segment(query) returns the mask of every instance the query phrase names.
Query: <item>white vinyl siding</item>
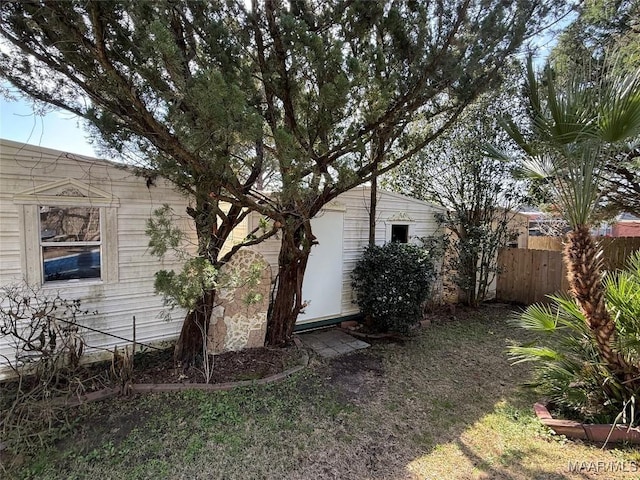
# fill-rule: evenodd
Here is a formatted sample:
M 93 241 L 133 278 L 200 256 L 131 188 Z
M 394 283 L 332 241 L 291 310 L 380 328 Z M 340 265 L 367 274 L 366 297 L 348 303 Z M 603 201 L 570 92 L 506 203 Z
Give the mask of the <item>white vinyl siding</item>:
M 351 274 L 364 249 L 368 244 L 370 189 L 366 187 L 358 187 L 342 194 L 327 206 L 327 210 L 339 210 L 345 212 L 342 231 L 343 246 L 342 257 L 341 310 L 338 316 L 345 316 L 358 313 L 358 306 L 353 302 L 354 298 L 351 286 Z M 409 243 L 416 243 L 418 238 L 425 237 L 437 233 L 438 227 L 435 217 L 436 213 L 444 213 L 443 208 L 398 194 L 379 190 L 376 217 L 376 244 L 380 245 L 391 241 L 391 225 L 396 224 L 408 224 Z M 281 239 L 277 236 L 251 248 L 261 253 L 271 266 L 274 278 L 278 271 L 278 256 Z M 259 223 L 259 214 L 251 214 L 248 220 L 249 230 Z M 303 317 L 298 322 L 304 323 L 325 318 L 321 317 L 316 319 Z M 323 301 L 321 293 L 319 297 L 311 300 L 317 302 Z
M 368 244 L 370 188 L 365 186 L 356 188 L 339 196 L 337 200 L 341 202 L 346 206 L 344 236 L 342 306 L 342 316 L 355 314 L 359 311 L 357 305 L 353 302 L 355 298 L 351 286 L 351 274 L 364 249 Z M 398 194 L 378 189 L 378 198 L 376 212 L 376 245 L 382 245 L 391 241 L 391 225 L 401 222 L 397 218 L 411 219 L 402 221 L 409 225 L 409 243 L 416 243 L 418 238 L 425 237 L 437 233 L 438 227 L 435 217 L 436 213 L 444 212 L 443 208 L 418 200 Z
M 80 299 L 83 307 L 98 313 L 85 319 L 90 327 L 127 338 L 132 338 L 132 319 L 136 317 L 137 341 L 145 343 L 174 339 L 179 332 L 185 312 L 178 310 L 172 312 L 172 321 L 165 321 L 160 315 L 164 308 L 161 297 L 154 293 L 154 273 L 161 269 L 181 269 L 181 261 L 169 255 L 162 261 L 149 253 L 146 223 L 152 212 L 167 202 L 172 208 L 195 245 L 195 234 L 186 213 L 187 200 L 168 184 L 160 180 L 148 188 L 144 179 L 113 163 L 0 139 L 0 286 L 26 279 L 31 284 L 42 285 L 44 292 L 57 293 L 68 299 Z M 68 183 L 71 178 L 92 205 L 100 209 L 102 228 L 102 279 L 68 282 L 42 282 L 39 233 L 39 206 L 65 202 L 75 202 L 74 198 L 49 195 L 38 190 L 44 186 Z M 124 342 L 105 335 L 88 332 L 85 337 L 89 346 L 110 349 Z M 0 339 L 0 354 L 10 355 L 10 350 Z
M 148 188 L 144 179 L 113 163 L 0 139 L 0 286 L 27 279 L 31 284 L 42 284 L 40 249 L 39 206 L 78 202 L 77 198 L 56 196 L 56 189 L 70 185 L 79 189 L 90 205 L 100 209 L 101 222 L 102 276 L 100 281 L 48 282 L 41 287 L 46 291 L 57 292 L 66 299 L 80 299 L 84 308 L 98 312 L 85 320 L 90 327 L 126 338 L 132 338 L 132 322 L 135 315 L 137 341 L 147 343 L 173 339 L 179 332 L 185 311 L 173 311 L 171 321 L 165 321 L 160 315 L 163 310 L 162 298 L 154 293 L 154 273 L 161 269 L 181 269 L 180 259 L 168 256 L 161 261 L 149 253 L 146 222 L 154 210 L 166 203 L 170 205 L 194 245 L 196 236 L 186 212 L 187 200 L 161 179 Z M 350 274 L 368 241 L 369 188 L 360 187 L 341 195 L 324 209 L 343 212 L 342 239 L 342 278 L 339 316 L 357 313 L 358 309 L 353 301 Z M 391 224 L 403 221 L 409 224 L 409 241 L 435 233 L 437 227 L 434 214 L 443 210 L 430 204 L 392 193 L 380 191 L 376 223 L 377 244 L 382 244 L 390 240 Z M 275 277 L 277 273 L 280 236 L 276 236 L 252 248 L 262 253 L 271 266 Z M 97 333 L 86 333 L 86 341 L 90 347 L 113 349 L 125 342 Z M 230 244 L 237 242 L 259 224 L 259 216 L 251 213 L 230 239 Z M 0 354 L 11 355 L 10 348 L 0 340 Z

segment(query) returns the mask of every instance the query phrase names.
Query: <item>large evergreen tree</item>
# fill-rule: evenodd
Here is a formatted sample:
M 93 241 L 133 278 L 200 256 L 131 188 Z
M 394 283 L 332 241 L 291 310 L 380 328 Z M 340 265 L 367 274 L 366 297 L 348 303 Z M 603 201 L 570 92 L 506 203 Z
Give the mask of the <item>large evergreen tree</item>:
M 264 5 L 253 2 L 251 12 L 260 79 L 265 99 L 269 141 L 279 163 L 282 185 L 275 212 L 264 213 L 283 225 L 279 270 L 279 287 L 271 310 L 268 338 L 271 343 L 287 342 L 303 302 L 301 292 L 304 269 L 314 241 L 310 220 L 328 202 L 344 191 L 371 180 L 407 160 L 447 129 L 480 92 L 499 83 L 499 71 L 509 55 L 519 47 L 528 34 L 536 29 L 552 5 L 545 2 L 505 2 L 482 1 L 438 2 L 334 2 L 327 5 L 322 2 L 292 2 L 290 9 L 275 1 L 265 1 Z
M 29 1 L 3 4 L 0 16 L 0 33 L 5 44 L 0 54 L 1 75 L 27 95 L 71 111 L 89 120 L 107 145 L 117 150 L 134 147 L 161 173 L 194 196 L 193 216 L 199 236 L 201 253 L 210 256 L 213 264 L 220 262 L 218 242 L 233 224 L 249 210 L 260 212 L 282 230 L 277 291 L 269 314 L 268 343 L 287 343 L 302 305 L 301 290 L 306 263 L 314 240 L 310 220 L 334 197 L 400 164 L 445 130 L 481 90 L 496 85 L 502 64 L 541 23 L 549 11 L 565 3 L 552 0 L 517 1 L 473 0 L 418 2 L 348 0 L 336 1 L 276 1 L 178 2 L 94 1 L 70 2 Z M 277 173 L 274 191 L 268 195 L 256 188 L 267 156 L 273 160 Z M 222 200 L 234 205 L 231 217 L 219 207 Z M 369 155 L 371 142 L 382 145 L 380 155 Z M 207 251 L 214 238 L 216 247 Z
M 193 220 L 197 234 L 197 255 L 217 267 L 226 261 L 241 244 L 226 255 L 221 255 L 222 246 L 233 230 L 249 212 L 240 206 L 223 204 L 219 196 L 225 186 L 232 182 L 246 192 L 260 182 L 267 156 L 262 147 L 263 130 L 259 104 L 260 92 L 252 77 L 252 68 L 246 57 L 247 34 L 236 20 L 242 11 L 238 6 L 219 2 L 50 2 L 4 2 L 0 8 L 0 29 L 3 45 L 0 55 L 0 75 L 38 103 L 58 106 L 86 119 L 102 147 L 123 156 L 149 176 L 162 175 L 190 198 L 191 205 L 187 211 Z M 215 291 L 208 289 L 186 317 L 176 351 L 178 360 L 189 362 L 201 351 L 202 333 L 207 331 Z M 244 244 L 255 243 L 268 234 L 248 238 Z
M 640 62 L 640 3 L 636 0 L 586 0 L 579 3 L 577 14 L 574 19 L 560 35 L 557 43 L 550 54 L 550 62 L 560 75 L 569 76 L 577 70 L 585 72 L 585 66 L 589 67 L 590 75 L 601 75 L 609 51 L 616 50 L 620 57 L 618 65 L 613 67 L 623 69 L 637 66 Z

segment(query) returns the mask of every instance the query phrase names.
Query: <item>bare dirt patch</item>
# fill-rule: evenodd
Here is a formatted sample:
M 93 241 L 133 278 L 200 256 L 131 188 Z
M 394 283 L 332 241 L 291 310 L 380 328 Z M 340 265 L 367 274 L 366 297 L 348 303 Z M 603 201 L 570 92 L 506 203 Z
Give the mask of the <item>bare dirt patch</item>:
M 379 390 L 385 382 L 383 361 L 381 357 L 369 352 L 361 351 L 333 359 L 327 368 L 326 379 L 328 383 L 336 388 L 342 400 L 357 404 L 363 404 L 370 400 L 375 392 Z
M 277 349 L 263 347 L 234 352 L 228 352 L 216 355 L 213 362 L 213 373 L 210 383 L 221 383 L 261 379 L 281 372 L 300 363 L 302 357 L 296 347 Z M 146 353 L 134 362 L 134 383 L 204 383 L 205 379 L 201 368 L 197 365 L 184 368 L 175 365 L 173 361 L 173 349 Z

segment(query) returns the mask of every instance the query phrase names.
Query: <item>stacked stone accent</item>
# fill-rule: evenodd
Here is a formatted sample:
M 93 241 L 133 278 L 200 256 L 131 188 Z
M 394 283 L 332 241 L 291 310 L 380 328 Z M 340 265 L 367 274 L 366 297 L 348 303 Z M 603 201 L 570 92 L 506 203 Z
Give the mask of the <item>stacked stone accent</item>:
M 240 249 L 220 271 L 220 286 L 210 321 L 208 348 L 210 353 L 214 354 L 264 346 L 269 301 L 271 285 L 271 271 L 269 265 L 260 253 L 247 249 Z

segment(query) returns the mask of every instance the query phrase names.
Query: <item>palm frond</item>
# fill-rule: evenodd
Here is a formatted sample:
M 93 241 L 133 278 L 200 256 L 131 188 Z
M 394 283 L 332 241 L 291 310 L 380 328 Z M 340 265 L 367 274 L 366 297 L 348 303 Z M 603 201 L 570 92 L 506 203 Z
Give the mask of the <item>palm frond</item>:
M 548 347 L 534 346 L 513 346 L 508 348 L 509 355 L 513 361 L 513 364 L 517 364 L 525 362 L 546 361 L 559 361 L 562 359 L 562 355 L 558 352 Z
M 640 361 L 640 251 L 633 253 L 628 262 L 628 270 L 609 273 L 605 278 L 604 282 L 606 293 L 607 308 L 614 317 L 618 334 L 618 349 L 628 358 L 633 361 Z
M 518 326 L 524 329 L 537 332 L 552 332 L 557 329 L 558 317 L 558 313 L 552 309 L 552 307 L 546 304 L 535 304 L 530 306 L 513 322 Z
M 590 71 L 577 72 L 562 84 L 548 67 L 539 80 L 530 57 L 527 66 L 527 89 L 533 140 L 528 142 L 511 119 L 502 119 L 503 128 L 528 157 L 521 163 L 521 171 L 534 178 L 552 178 L 552 192 L 565 217 L 573 227 L 591 224 L 600 199 L 603 166 L 615 153 L 620 143 L 637 138 L 640 134 L 640 69 L 624 76 L 612 73 L 600 77 L 600 81 L 594 82 Z M 607 72 L 616 72 L 613 68 Z
M 552 295 L 548 295 L 548 298 L 552 300 L 557 312 L 558 323 L 562 326 L 574 331 L 581 335 L 588 331 L 585 317 L 574 298 L 565 293 L 564 294 Z
M 617 81 L 613 79 L 605 79 L 606 87 L 601 89 L 601 94 L 598 111 L 598 121 L 599 133 L 604 140 L 610 143 L 614 143 L 638 136 L 640 132 L 640 68 L 634 72 Z
M 534 364 L 534 379 L 528 384 L 558 405 L 588 419 L 602 419 L 609 421 L 619 412 L 631 393 L 615 376 L 601 357 L 593 334 L 586 324 L 585 317 L 575 300 L 567 294 L 549 296 L 552 303 L 548 305 L 533 305 L 526 309 L 514 323 L 532 331 L 543 333 L 536 339 L 528 343 L 510 347 L 507 352 L 514 363 L 530 362 Z M 626 355 L 629 347 L 626 339 L 616 344 L 618 351 Z
M 557 167 L 549 155 L 540 154 L 535 156 L 530 156 L 522 160 L 519 165 L 519 170 L 523 176 L 533 179 L 551 179 L 556 175 Z
M 627 262 L 626 270 L 636 277 L 640 282 L 640 250 L 637 250 L 628 257 Z
M 533 146 L 529 143 L 521 132 L 519 128 L 510 116 L 503 116 L 498 118 L 498 122 L 501 127 L 513 140 L 527 155 L 535 155 L 535 150 Z
M 516 159 L 510 152 L 495 145 L 487 143 L 481 146 L 481 152 L 484 156 L 507 163 L 513 163 Z
M 580 225 L 588 225 L 598 204 L 601 194 L 600 186 L 601 182 L 601 149 L 597 143 L 582 142 L 568 157 L 565 180 L 562 184 L 562 189 L 566 196 L 563 200 L 567 218 L 573 227 Z
M 553 72 L 548 68 L 545 75 L 547 108 L 550 118 L 545 118 L 544 123 L 539 120 L 535 123 L 540 133 L 550 142 L 560 145 L 566 145 L 574 143 L 582 138 L 589 132 L 595 129 L 589 117 L 587 102 L 588 95 L 586 94 L 584 85 L 572 79 L 568 87 L 558 91 Z M 543 112 L 540 116 L 545 116 Z

